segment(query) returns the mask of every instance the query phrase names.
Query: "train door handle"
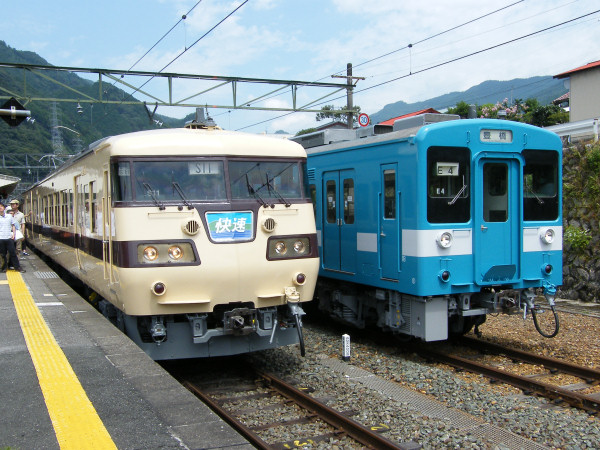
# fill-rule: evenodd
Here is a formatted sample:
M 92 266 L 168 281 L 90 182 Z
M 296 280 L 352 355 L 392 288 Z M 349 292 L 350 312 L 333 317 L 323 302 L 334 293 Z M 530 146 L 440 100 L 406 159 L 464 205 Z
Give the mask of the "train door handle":
M 382 237 L 386 237 L 386 235 L 384 231 L 383 230 L 383 226 L 381 229 L 380 236 Z
M 488 227 L 487 227 L 483 225 L 481 225 L 481 231 L 483 232 L 487 231 Z

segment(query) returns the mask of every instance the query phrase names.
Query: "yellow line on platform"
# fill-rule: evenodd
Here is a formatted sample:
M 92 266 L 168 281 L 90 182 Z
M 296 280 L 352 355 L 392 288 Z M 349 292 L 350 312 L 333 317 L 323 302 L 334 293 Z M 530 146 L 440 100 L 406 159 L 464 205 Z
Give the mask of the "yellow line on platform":
M 36 370 L 40 385 L 59 445 L 63 449 L 116 449 L 115 445 L 80 383 L 62 350 L 58 345 L 35 303 L 20 273 L 9 270 L 7 276 L 13 300 L 27 345 Z

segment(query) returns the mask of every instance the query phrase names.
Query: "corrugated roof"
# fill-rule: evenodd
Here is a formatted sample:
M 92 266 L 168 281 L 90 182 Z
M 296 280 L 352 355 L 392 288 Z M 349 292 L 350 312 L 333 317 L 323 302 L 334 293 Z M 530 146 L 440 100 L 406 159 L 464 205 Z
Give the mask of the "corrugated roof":
M 596 62 L 592 62 L 585 65 L 560 74 L 554 76 L 553 78 L 562 79 L 560 78 L 565 78 L 571 76 L 571 74 L 582 71 L 587 70 L 598 67 L 600 67 L 600 61 L 594 61 Z
M 438 114 L 440 112 L 432 108 L 428 108 L 422 110 L 410 113 L 393 118 L 387 120 L 379 123 L 379 125 L 393 125 L 396 120 L 402 119 L 419 115 L 427 113 L 431 113 Z

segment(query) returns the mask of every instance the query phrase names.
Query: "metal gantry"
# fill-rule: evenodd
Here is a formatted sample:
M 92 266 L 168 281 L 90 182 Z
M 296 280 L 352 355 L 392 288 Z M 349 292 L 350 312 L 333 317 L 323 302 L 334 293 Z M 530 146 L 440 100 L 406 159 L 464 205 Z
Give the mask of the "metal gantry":
M 25 104 L 36 101 L 53 102 L 90 103 L 129 105 L 140 105 L 153 104 L 159 106 L 201 107 L 226 109 L 301 112 L 321 112 L 321 109 L 311 109 L 311 106 L 341 91 L 351 89 L 353 85 L 328 82 L 309 82 L 305 81 L 190 74 L 88 68 L 0 62 L 0 68 L 22 70 L 23 85 L 20 92 L 15 92 L 0 85 L 0 99 L 8 99 L 13 97 Z M 52 77 L 52 72 L 64 72 L 98 75 L 98 95 L 91 95 L 57 80 Z M 34 95 L 27 90 L 27 74 L 42 78 L 65 89 L 72 96 L 63 98 L 53 98 L 41 95 Z M 175 98 L 173 80 L 188 81 L 209 84 L 191 95 L 187 94 L 181 98 Z M 259 85 L 272 85 L 276 88 L 247 100 L 240 101 L 239 88 L 240 84 Z M 291 107 L 272 107 L 256 106 L 255 104 L 269 97 L 285 93 L 287 89 L 291 95 Z M 327 89 L 328 92 L 302 106 L 297 105 L 298 87 Z M 207 101 L 204 96 L 210 92 L 230 85 L 232 95 L 230 104 L 215 104 Z M 126 90 L 132 91 L 121 99 L 108 98 L 105 88 L 108 80 Z M 167 87 L 162 89 L 162 95 L 156 95 L 143 88 L 154 78 L 165 82 Z M 127 81 L 126 77 L 143 81 L 137 87 L 131 82 Z M 137 100 L 134 95 L 143 98 Z M 341 109 L 340 112 L 350 112 Z

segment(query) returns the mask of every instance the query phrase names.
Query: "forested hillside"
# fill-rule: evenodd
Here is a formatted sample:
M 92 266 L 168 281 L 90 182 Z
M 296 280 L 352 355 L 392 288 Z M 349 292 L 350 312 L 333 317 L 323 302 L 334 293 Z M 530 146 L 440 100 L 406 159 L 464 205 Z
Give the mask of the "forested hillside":
M 0 72 L 0 91 L 4 95 L 23 94 L 27 97 L 56 98 L 57 124 L 71 129 L 79 133 L 81 142 L 77 142 L 78 134 L 61 129 L 65 153 L 72 153 L 73 149 L 85 147 L 90 143 L 107 136 L 156 127 L 150 121 L 144 107 L 127 105 L 112 105 L 81 103 L 81 109 L 77 109 L 77 104 L 61 102 L 60 98 L 73 98 L 73 92 L 31 71 L 2 68 Z M 20 126 L 12 128 L 0 121 L 0 154 L 13 153 L 43 154 L 53 152 L 51 137 L 52 119 L 52 102 L 32 101 L 24 106 L 31 111 L 32 121 L 23 122 Z M 43 75 L 50 77 L 62 84 L 93 97 L 98 96 L 98 82 L 93 82 L 71 73 L 59 71 L 43 71 Z M 35 53 L 15 50 L 0 40 L 0 62 L 46 65 L 51 65 Z M 120 99 L 125 98 L 128 94 L 104 81 L 103 86 L 103 98 Z M 181 126 L 184 121 L 156 115 L 167 126 Z

